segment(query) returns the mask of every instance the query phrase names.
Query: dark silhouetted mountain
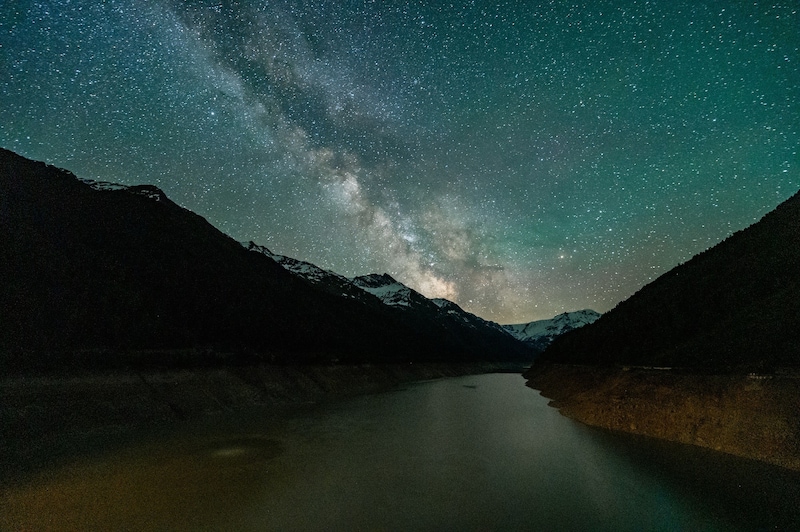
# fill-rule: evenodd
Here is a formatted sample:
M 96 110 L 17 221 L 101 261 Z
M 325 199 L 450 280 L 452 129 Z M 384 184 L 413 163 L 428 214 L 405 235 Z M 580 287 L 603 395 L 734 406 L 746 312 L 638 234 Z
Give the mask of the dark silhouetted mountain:
M 289 259 L 277 261 L 262 249 L 248 249 L 210 225 L 205 219 L 173 203 L 160 189 L 147 185 L 130 187 L 96 182 L 82 182 L 69 172 L 23 158 L 6 150 L 0 150 L 0 350 L 6 368 L 33 366 L 60 367 L 81 356 L 95 363 L 102 357 L 122 357 L 121 353 L 138 353 L 125 359 L 134 364 L 149 352 L 166 362 L 168 351 L 190 363 L 202 353 L 226 353 L 235 360 L 251 358 L 289 362 L 321 361 L 524 360 L 530 356 L 527 347 L 512 338 L 499 336 L 491 327 L 485 331 L 428 321 L 424 313 L 408 313 L 386 305 L 370 294 L 357 292 L 348 281 L 339 291 L 329 279 L 318 283 L 292 273 Z
M 352 283 L 376 297 L 388 306 L 396 308 L 408 317 L 417 321 L 420 327 L 424 327 L 433 322 L 444 329 L 454 341 L 467 342 L 476 346 L 487 346 L 493 343 L 506 343 L 515 337 L 498 324 L 481 318 L 464 310 L 454 302 L 441 298 L 430 299 L 397 281 L 388 274 L 373 274 L 353 278 Z M 529 354 L 535 353 L 529 349 Z
M 443 298 L 436 298 L 431 300 L 434 303 L 440 308 L 439 313 L 445 315 L 451 320 L 462 323 L 466 325 L 477 329 L 486 328 L 493 329 L 506 335 L 510 333 L 502 326 L 494 322 L 486 320 L 464 310 L 455 303 Z
M 328 293 L 352 299 L 368 302 L 372 304 L 376 303 L 376 298 L 353 284 L 351 280 L 337 273 L 319 267 L 311 263 L 274 253 L 265 247 L 250 241 L 241 244 L 248 250 L 266 255 L 276 262 L 293 275 Z
M 387 274 L 370 274 L 363 276 L 359 276 L 352 279 L 354 285 L 371 294 L 378 298 L 387 305 L 397 307 L 405 307 L 411 309 L 427 309 L 433 311 L 437 308 L 433 302 L 429 299 L 399 282 Z
M 400 315 L 405 322 L 412 323 L 415 329 L 433 334 L 452 343 L 461 345 L 467 342 L 472 346 L 463 345 L 462 349 L 472 349 L 491 350 L 500 345 L 509 345 L 509 333 L 500 325 L 483 319 L 462 309 L 457 304 L 445 299 L 430 299 L 397 281 L 388 274 L 371 274 L 350 279 L 307 262 L 272 253 L 269 249 L 250 242 L 242 244 L 246 249 L 267 255 L 294 275 L 329 293 L 352 299 L 372 302 L 378 301 Z M 509 349 L 519 348 L 512 342 Z M 526 356 L 533 354 L 533 350 L 529 350 Z
M 559 362 L 707 368 L 714 370 L 766 370 L 800 365 L 800 193 L 797 193 L 753 225 L 732 235 L 722 242 L 661 276 L 593 323 L 557 338 L 539 359 Z
M 503 325 L 505 329 L 518 339 L 526 343 L 537 352 L 541 352 L 552 343 L 555 338 L 572 330 L 592 323 L 600 317 L 599 313 L 590 309 L 563 313 L 550 319 L 540 320 L 527 323 Z

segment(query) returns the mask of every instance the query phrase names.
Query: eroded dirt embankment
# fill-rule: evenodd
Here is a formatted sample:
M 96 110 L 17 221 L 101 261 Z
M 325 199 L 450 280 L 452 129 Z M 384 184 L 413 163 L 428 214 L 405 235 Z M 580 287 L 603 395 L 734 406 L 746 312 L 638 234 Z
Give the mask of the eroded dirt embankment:
M 195 418 L 253 407 L 280 408 L 326 400 L 349 395 L 378 392 L 406 382 L 513 369 L 510 365 L 486 363 L 462 364 L 390 364 L 314 366 L 278 366 L 270 365 L 172 370 L 122 371 L 70 376 L 19 376 L 0 379 L 0 444 L 23 443 L 87 433 L 111 433 L 130 430 L 137 427 Z
M 670 370 L 631 368 L 611 368 L 550 364 L 537 364 L 526 373 L 529 386 L 540 391 L 563 415 L 589 425 L 706 447 L 735 455 L 767 462 L 800 471 L 800 378 L 796 375 L 702 375 Z

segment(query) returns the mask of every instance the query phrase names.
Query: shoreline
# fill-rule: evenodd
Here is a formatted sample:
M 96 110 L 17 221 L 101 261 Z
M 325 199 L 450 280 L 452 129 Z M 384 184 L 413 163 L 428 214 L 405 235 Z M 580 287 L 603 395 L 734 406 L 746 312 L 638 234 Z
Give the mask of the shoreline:
M 800 471 L 800 376 L 791 374 L 761 375 L 703 374 L 665 368 L 605 367 L 546 363 L 536 364 L 524 374 L 528 386 L 540 391 L 561 414 L 587 425 L 703 447 Z
M 0 486 L 20 475 L 25 476 L 33 470 L 46 468 L 64 458 L 81 453 L 94 442 L 121 443 L 138 435 L 168 430 L 185 422 L 192 422 L 259 409 L 264 415 L 279 414 L 287 410 L 348 397 L 383 392 L 404 384 L 426 380 L 498 372 L 522 373 L 526 367 L 518 363 L 477 362 L 456 364 L 438 363 L 331 365 L 276 365 L 262 364 L 242 366 L 165 369 L 156 368 L 106 371 L 67 375 L 29 375 L 7 376 L 0 379 L 0 455 Z

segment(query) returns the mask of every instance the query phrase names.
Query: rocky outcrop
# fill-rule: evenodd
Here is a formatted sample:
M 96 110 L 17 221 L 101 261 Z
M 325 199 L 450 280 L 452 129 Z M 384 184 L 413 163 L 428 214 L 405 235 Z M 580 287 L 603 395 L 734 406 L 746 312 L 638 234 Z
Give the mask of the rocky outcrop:
M 700 446 L 747 458 L 759 460 L 800 471 L 800 372 L 766 375 L 745 375 L 688 373 L 665 368 L 605 367 L 539 363 L 526 373 L 529 386 L 540 391 L 563 415 L 588 425 Z

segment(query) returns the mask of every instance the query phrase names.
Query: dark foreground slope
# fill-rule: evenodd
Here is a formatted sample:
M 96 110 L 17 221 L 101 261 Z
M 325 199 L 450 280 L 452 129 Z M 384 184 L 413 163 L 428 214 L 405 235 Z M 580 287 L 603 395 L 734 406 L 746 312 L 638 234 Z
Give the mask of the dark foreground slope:
M 248 251 L 200 217 L 173 203 L 158 189 L 153 186 L 93 188 L 70 173 L 0 149 L 0 358 L 6 370 L 51 369 L 124 365 L 252 362 L 399 361 L 427 360 L 446 361 L 526 359 L 528 349 L 514 339 L 489 332 L 468 344 L 451 331 L 442 331 L 432 326 L 419 330 L 416 323 L 376 300 L 359 301 L 328 293 L 292 275 L 268 256 Z
M 718 371 L 729 370 L 764 371 L 774 367 L 800 366 L 800 221 L 800 192 L 753 225 L 661 276 L 592 324 L 559 337 L 543 355 L 542 360 L 586 364 L 695 367 Z
M 659 278 L 594 323 L 558 337 L 526 374 L 529 386 L 540 390 L 563 414 L 586 424 L 701 446 L 800 470 L 800 245 L 800 194 L 795 195 L 755 224 Z

